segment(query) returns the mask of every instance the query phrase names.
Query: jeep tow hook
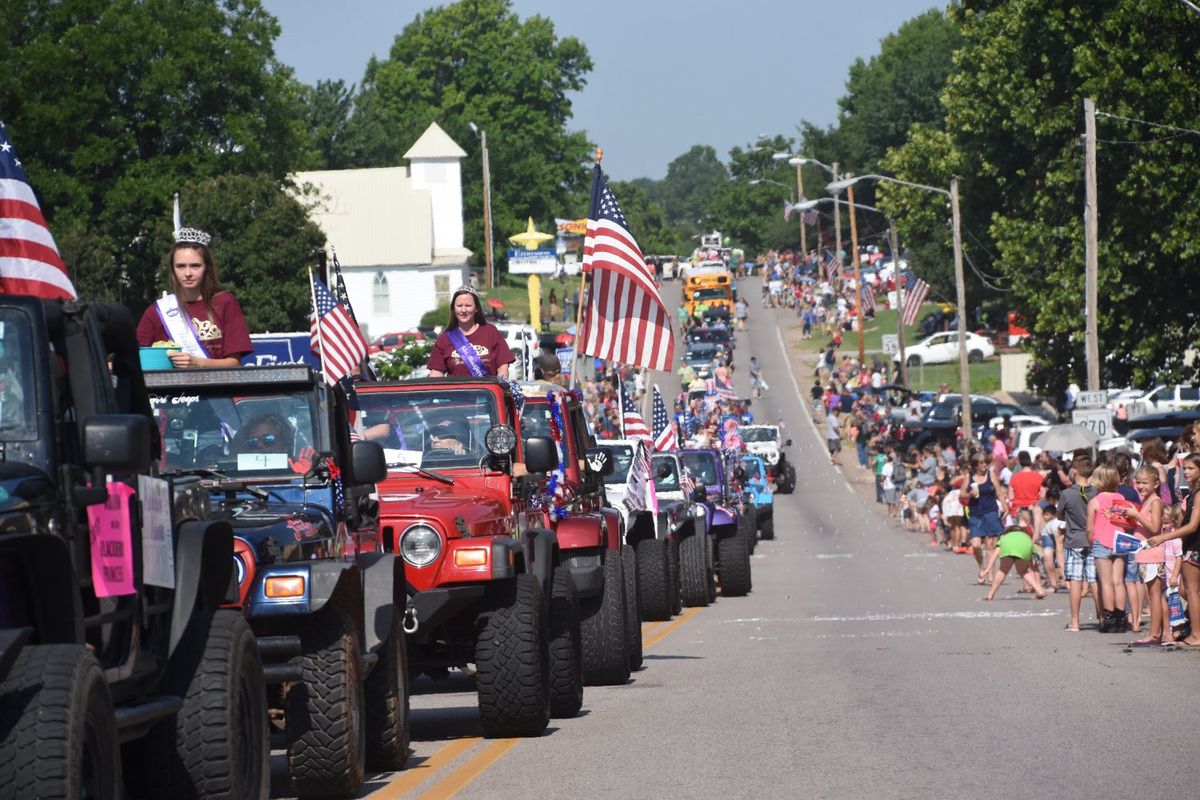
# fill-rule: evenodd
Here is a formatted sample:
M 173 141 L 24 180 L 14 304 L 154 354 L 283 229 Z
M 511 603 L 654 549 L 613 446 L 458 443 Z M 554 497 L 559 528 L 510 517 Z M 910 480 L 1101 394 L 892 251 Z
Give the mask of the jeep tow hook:
M 418 631 L 419 625 L 418 615 L 415 607 L 410 605 L 405 608 L 402 626 L 405 633 L 409 635 L 413 635 Z

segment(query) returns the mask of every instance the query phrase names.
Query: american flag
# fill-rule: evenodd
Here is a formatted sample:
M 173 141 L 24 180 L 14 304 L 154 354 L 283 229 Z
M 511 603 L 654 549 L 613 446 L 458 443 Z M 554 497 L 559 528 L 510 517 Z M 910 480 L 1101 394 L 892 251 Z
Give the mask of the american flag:
M 785 222 L 789 221 L 794 208 L 794 207 L 788 200 L 784 200 L 784 220 Z
M 581 351 L 592 356 L 669 372 L 673 360 L 674 342 L 670 315 L 661 298 L 653 274 L 628 228 L 628 224 L 597 163 L 594 173 L 591 202 L 584 245 L 583 270 L 592 276 L 581 338 Z
M 804 213 L 803 219 L 805 224 L 812 225 L 818 224 L 819 216 L 819 212 L 813 208 Z
M 927 298 L 930 290 L 929 284 L 918 278 L 914 286 L 906 289 L 902 314 L 902 321 L 904 325 L 911 326 L 916 323 L 920 308 Z M 897 284 L 904 279 L 901 275 L 897 275 Z
M 651 469 L 651 457 L 648 443 L 642 439 L 633 443 L 634 454 L 627 474 L 626 489 L 624 500 L 626 506 L 632 511 L 641 511 L 650 509 L 657 513 L 657 497 L 653 499 L 654 508 L 651 507 L 652 483 L 650 479 Z
M 325 382 L 330 385 L 353 373 L 367 354 L 367 344 L 363 335 L 351 318 L 345 306 L 339 304 L 322 282 L 314 276 L 311 276 L 316 313 L 311 319 L 310 340 L 313 352 L 320 355 Z M 327 352 L 322 352 L 322 342 Z
M 653 388 L 652 422 L 654 433 L 653 438 L 655 451 L 664 452 L 677 449 L 678 445 L 676 426 L 669 416 L 659 388 L 656 383 Z
M 332 266 L 335 280 L 333 289 L 337 302 L 344 306 L 351 320 L 357 325 L 357 317 L 353 310 L 343 276 L 340 264 L 335 249 L 331 246 L 331 254 Z M 354 412 L 361 410 L 358 405 L 356 394 L 351 382 L 348 377 L 344 383 L 349 402 L 349 407 L 353 416 Z M 362 376 L 368 380 L 375 380 L 376 376 L 372 365 L 369 359 L 361 362 Z
M 874 313 L 876 300 L 874 286 L 864 279 L 860 289 L 862 306 L 865 313 Z
M 824 263 L 827 280 L 832 281 L 836 278 L 837 261 L 833 253 L 829 251 L 824 251 Z
M 30 295 L 48 299 L 75 299 L 77 295 L 22 165 L 15 152 L 2 123 L 0 123 L 0 294 L 15 294 Z
M 622 416 L 623 437 L 629 439 L 650 439 L 650 432 L 643 418 L 628 393 L 626 384 L 622 382 L 620 391 Z

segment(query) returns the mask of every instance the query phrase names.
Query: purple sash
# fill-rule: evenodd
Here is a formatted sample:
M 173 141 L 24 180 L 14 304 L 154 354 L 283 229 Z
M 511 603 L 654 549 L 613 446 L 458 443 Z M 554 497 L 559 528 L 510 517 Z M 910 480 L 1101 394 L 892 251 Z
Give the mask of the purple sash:
M 490 374 L 477 353 L 466 337 L 458 327 L 447 331 L 447 336 L 460 358 L 474 377 L 482 377 Z

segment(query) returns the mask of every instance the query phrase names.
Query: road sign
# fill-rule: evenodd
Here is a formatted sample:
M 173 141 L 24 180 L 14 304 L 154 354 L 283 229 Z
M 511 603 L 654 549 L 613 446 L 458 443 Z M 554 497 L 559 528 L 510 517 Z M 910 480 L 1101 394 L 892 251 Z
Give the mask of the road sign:
M 1080 391 L 1076 398 L 1075 407 L 1081 409 L 1094 409 L 1107 407 L 1107 392 L 1101 390 L 1099 391 Z
M 1072 423 L 1084 426 L 1099 436 L 1101 440 L 1115 438 L 1116 434 L 1112 425 L 1112 412 L 1106 408 L 1092 409 L 1077 409 L 1072 412 Z
M 898 354 L 899 350 L 898 334 L 882 334 L 881 339 L 883 354 L 890 355 Z

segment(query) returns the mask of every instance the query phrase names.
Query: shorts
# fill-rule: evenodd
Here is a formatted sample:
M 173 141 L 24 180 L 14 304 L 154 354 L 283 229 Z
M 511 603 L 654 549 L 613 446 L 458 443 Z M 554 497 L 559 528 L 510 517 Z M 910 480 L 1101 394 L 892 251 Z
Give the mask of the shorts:
M 1182 555 L 1182 561 L 1196 566 L 1200 566 L 1200 551 L 1191 550 L 1189 551 L 1184 551 Z
M 827 444 L 830 454 L 840 452 L 841 448 L 841 439 L 827 439 Z
M 893 488 L 894 489 L 884 489 L 883 492 L 884 503 L 890 505 L 895 505 L 898 501 L 898 495 L 897 490 Z
M 999 537 L 1004 530 L 997 512 L 989 512 L 969 517 L 968 523 L 971 539 L 994 538 Z
M 1090 548 L 1068 548 L 1065 552 L 1065 579 L 1069 581 L 1085 581 L 1089 583 L 1096 583 L 1095 561 Z
M 1041 546 L 1047 550 L 1054 550 L 1056 545 L 1055 542 L 1055 538 L 1053 534 L 1048 534 L 1043 532 L 1041 535 Z
M 1127 583 L 1136 583 L 1140 581 L 1138 565 L 1134 558 L 1126 556 L 1126 562 L 1124 580 Z

